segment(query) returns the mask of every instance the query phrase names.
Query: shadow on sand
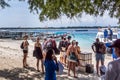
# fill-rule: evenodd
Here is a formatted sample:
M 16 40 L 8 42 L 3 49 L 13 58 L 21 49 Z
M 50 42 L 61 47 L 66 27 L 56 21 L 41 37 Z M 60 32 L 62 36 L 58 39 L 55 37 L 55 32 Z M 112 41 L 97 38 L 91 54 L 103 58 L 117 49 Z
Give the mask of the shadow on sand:
M 44 80 L 44 75 L 39 72 L 37 72 L 35 68 L 31 67 L 26 68 L 28 69 L 20 68 L 15 68 L 10 70 L 8 69 L 0 70 L 0 77 L 5 79 L 8 80 Z M 65 72 L 61 75 L 57 75 L 57 80 L 100 80 L 93 75 L 89 76 L 88 75 L 78 74 L 78 78 L 73 78 L 73 76 L 69 76 L 68 77 L 67 72 Z
M 42 78 L 44 77 L 41 73 L 36 71 L 34 68 L 30 67 L 26 69 L 20 68 L 15 68 L 10 70 L 8 69 L 0 70 L 0 77 L 4 78 L 8 80 L 35 80 L 35 78 L 36 78 L 40 80 L 42 79 L 43 80 Z

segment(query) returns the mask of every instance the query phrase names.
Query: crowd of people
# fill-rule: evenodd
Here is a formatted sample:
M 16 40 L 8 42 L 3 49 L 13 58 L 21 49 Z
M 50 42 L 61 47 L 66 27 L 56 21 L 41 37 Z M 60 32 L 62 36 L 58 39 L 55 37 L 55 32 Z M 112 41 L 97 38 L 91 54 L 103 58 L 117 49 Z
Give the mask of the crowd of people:
M 68 76 L 70 76 L 70 71 L 73 71 L 74 77 L 77 78 L 76 73 L 75 67 L 80 65 L 81 63 L 79 61 L 79 55 L 81 52 L 80 48 L 77 41 L 73 40 L 71 42 L 71 36 L 65 37 L 62 36 L 60 41 L 59 42 L 58 47 L 54 38 L 52 36 L 50 39 L 44 38 L 44 39 L 43 43 L 40 43 L 40 38 L 38 37 L 34 45 L 34 47 L 33 56 L 36 57 L 37 60 L 36 65 L 36 69 L 39 73 L 40 72 L 39 65 L 39 61 L 41 61 L 41 65 L 42 73 L 45 74 L 45 80 L 56 80 L 56 71 L 59 71 L 59 67 L 58 60 L 55 54 L 60 54 L 60 61 L 67 69 L 68 67 Z M 120 52 L 120 39 L 117 39 L 113 44 L 108 47 L 113 47 L 115 48 L 115 52 L 118 58 L 116 61 L 113 61 L 109 63 L 106 72 L 105 70 L 104 79 L 107 80 L 119 80 L 120 78 L 119 73 L 120 75 L 120 68 L 117 66 L 120 66 L 120 60 L 119 62 Z M 105 56 L 106 51 L 106 47 L 104 43 L 99 41 L 99 40 L 97 37 L 96 40 L 93 44 L 92 47 L 92 49 L 95 54 L 96 66 L 96 70 L 98 77 L 100 73 L 99 65 L 100 60 L 101 61 L 101 65 L 104 66 Z M 28 49 L 29 44 L 27 40 L 28 38 L 28 36 L 24 36 L 24 40 L 21 45 L 21 47 L 23 50 L 23 67 L 26 68 L 28 67 L 27 61 Z
M 66 37 L 62 36 L 60 41 L 58 45 L 57 46 L 56 40 L 52 37 L 49 38 L 51 39 L 44 38 L 44 39 L 43 43 L 40 43 L 40 39 L 38 36 L 34 45 L 33 57 L 36 57 L 37 60 L 36 65 L 36 69 L 39 73 L 40 71 L 39 64 L 39 60 L 41 63 L 41 67 L 43 75 L 45 72 L 45 80 L 56 80 L 56 75 L 55 71 L 59 71 L 58 62 L 58 60 L 55 54 L 59 54 L 60 56 L 60 63 L 66 67 L 68 68 L 68 75 L 70 75 L 70 70 L 72 70 L 74 74 L 74 77 L 77 77 L 75 72 L 75 67 L 79 65 L 80 64 L 78 59 L 78 55 L 79 55 L 81 51 L 80 52 L 80 47 L 77 45 L 80 44 L 76 41 L 75 40 L 71 41 L 71 36 Z M 27 68 L 28 67 L 27 60 L 28 52 L 28 48 L 29 44 L 27 40 L 28 38 L 28 37 L 26 34 L 24 37 L 24 41 L 22 42 L 21 47 L 23 50 L 23 68 Z

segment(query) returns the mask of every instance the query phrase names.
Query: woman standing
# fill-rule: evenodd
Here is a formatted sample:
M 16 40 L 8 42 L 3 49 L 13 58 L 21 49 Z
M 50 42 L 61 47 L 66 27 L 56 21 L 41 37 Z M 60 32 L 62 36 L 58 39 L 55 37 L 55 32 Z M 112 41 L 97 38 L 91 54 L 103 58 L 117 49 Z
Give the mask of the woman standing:
M 45 66 L 45 72 L 46 70 L 45 76 L 45 80 L 56 80 L 56 75 L 55 71 L 58 71 L 59 70 L 58 65 L 57 58 L 56 58 L 52 49 L 49 49 L 47 52 L 44 64 Z
M 22 38 L 24 38 L 24 40 L 22 44 L 23 44 L 23 68 L 27 68 L 28 66 L 27 61 L 28 49 L 29 44 L 27 40 L 28 38 L 28 36 L 26 35 Z
M 34 46 L 35 56 L 37 58 L 37 62 L 36 67 L 37 65 L 37 71 L 40 72 L 39 67 L 39 60 L 41 60 L 41 65 L 42 71 L 44 74 L 43 61 L 42 48 L 42 47 L 39 41 L 40 41 L 40 38 L 38 37 Z
M 73 40 L 71 45 L 69 46 L 67 50 L 68 64 L 68 76 L 70 76 L 70 70 L 72 70 L 74 74 L 75 79 L 76 78 L 78 77 L 75 75 L 76 74 L 75 71 L 76 73 L 75 68 L 78 61 L 78 57 L 77 54 L 78 56 L 75 46 L 76 42 L 77 41 Z

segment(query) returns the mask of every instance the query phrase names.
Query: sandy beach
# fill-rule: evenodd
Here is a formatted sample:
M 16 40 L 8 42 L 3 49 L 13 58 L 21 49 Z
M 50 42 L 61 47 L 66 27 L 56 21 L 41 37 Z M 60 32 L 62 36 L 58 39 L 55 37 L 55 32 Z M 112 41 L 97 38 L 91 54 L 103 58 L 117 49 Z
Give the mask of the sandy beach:
M 0 80 L 44 80 L 44 75 L 41 74 L 41 72 L 37 72 L 36 69 L 36 58 L 33 57 L 33 48 L 34 42 L 30 41 L 29 42 L 30 46 L 29 47 L 29 52 L 28 56 L 27 60 L 28 58 L 28 63 L 30 67 L 26 69 L 25 70 L 22 66 L 22 62 L 23 54 L 21 48 L 20 50 L 20 45 L 22 41 L 23 40 L 18 40 L 4 39 L 0 39 Z M 99 78 L 94 74 L 89 75 L 89 76 L 86 74 L 84 74 L 80 72 L 78 74 L 78 78 L 73 78 L 72 76 L 68 77 L 67 72 L 67 68 L 65 68 L 64 71 L 63 75 L 57 75 L 57 80 L 74 80 L 72 79 L 77 80 L 100 80 L 100 78 Z M 112 60 L 111 56 L 107 56 L 107 54 L 105 60 L 105 65 L 107 65 L 109 61 L 113 61 Z M 92 57 L 92 62 L 94 65 L 94 69 L 95 67 L 95 61 L 94 54 L 92 55 L 93 59 Z M 93 52 L 90 50 L 85 49 L 84 51 L 89 52 Z M 59 58 L 59 55 L 56 56 Z

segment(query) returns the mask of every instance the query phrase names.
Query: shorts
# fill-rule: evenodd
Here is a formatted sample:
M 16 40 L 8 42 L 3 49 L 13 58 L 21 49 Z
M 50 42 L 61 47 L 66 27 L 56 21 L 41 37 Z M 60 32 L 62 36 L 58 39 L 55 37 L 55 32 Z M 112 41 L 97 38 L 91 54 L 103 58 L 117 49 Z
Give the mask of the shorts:
M 23 50 L 23 53 L 28 53 L 28 50 Z
M 66 52 L 60 52 L 60 57 L 64 57 L 65 59 L 66 55 Z
M 96 55 L 96 61 L 100 61 L 98 60 L 104 61 L 105 55 L 100 53 L 96 53 L 95 57 Z

